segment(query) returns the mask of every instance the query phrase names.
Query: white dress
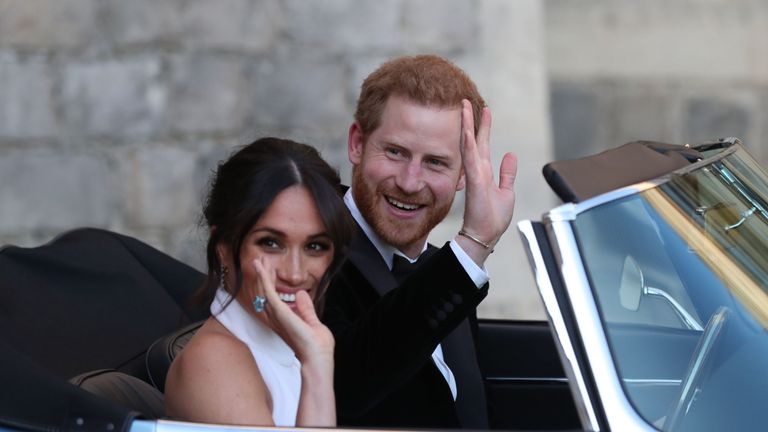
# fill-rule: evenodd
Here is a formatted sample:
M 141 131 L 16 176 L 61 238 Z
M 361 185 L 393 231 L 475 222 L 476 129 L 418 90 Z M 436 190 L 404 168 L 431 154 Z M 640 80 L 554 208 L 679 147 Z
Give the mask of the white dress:
M 262 377 L 270 393 L 273 405 L 272 417 L 276 426 L 295 426 L 296 418 L 301 387 L 300 363 L 291 348 L 271 329 L 248 313 L 237 301 L 233 300 L 222 310 L 231 296 L 225 291 L 219 288 L 211 305 L 211 312 L 222 325 L 249 347 L 258 367 Z

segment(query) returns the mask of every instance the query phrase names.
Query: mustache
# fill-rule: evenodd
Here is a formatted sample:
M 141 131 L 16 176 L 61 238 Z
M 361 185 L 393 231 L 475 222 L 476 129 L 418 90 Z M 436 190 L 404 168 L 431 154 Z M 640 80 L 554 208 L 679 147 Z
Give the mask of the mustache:
M 383 185 L 379 185 L 377 192 L 382 195 L 384 195 L 405 203 L 425 205 L 432 204 L 434 201 L 434 197 L 427 189 L 423 189 L 415 193 L 407 193 L 396 187 L 390 187 Z

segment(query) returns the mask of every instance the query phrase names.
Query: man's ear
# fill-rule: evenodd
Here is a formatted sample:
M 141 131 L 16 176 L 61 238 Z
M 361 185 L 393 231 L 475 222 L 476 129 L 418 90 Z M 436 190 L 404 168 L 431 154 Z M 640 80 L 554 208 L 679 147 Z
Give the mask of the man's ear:
M 462 190 L 465 188 L 466 184 L 466 180 L 463 168 L 462 168 L 459 179 L 457 183 L 456 190 L 457 192 Z
M 348 136 L 348 153 L 349 161 L 354 165 L 358 165 L 362 161 L 363 149 L 363 133 L 358 122 L 353 122 L 349 129 Z

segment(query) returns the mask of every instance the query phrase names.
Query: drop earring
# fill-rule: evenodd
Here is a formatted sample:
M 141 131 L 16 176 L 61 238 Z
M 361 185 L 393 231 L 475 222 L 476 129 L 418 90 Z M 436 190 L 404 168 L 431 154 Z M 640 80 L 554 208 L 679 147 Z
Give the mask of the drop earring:
M 226 275 L 227 275 L 229 270 L 227 266 L 222 264 L 220 268 L 219 275 L 220 273 L 219 282 L 219 288 L 224 290 L 226 291 L 227 290 L 227 286 Z

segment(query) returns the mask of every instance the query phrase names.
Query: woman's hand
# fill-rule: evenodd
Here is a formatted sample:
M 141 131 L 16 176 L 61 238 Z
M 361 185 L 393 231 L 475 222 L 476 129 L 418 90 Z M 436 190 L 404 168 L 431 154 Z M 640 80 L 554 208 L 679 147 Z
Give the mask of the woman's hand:
M 276 272 L 265 258 L 257 258 L 252 263 L 259 276 L 256 292 L 267 299 L 265 311 L 276 332 L 280 335 L 293 350 L 302 364 L 320 362 L 327 363 L 332 369 L 333 359 L 334 340 L 331 332 L 319 319 L 315 310 L 312 300 L 306 291 L 300 291 L 296 293 L 295 312 L 280 299 L 275 289 Z
M 267 298 L 265 310 L 274 329 L 293 350 L 301 364 L 302 387 L 296 421 L 296 426 L 331 427 L 336 425 L 335 397 L 333 388 L 334 348 L 334 338 L 328 328 L 322 324 L 317 316 L 312 300 L 306 291 L 296 292 L 296 313 L 279 298 L 275 289 L 276 272 L 264 258 L 257 258 L 252 263 L 258 274 L 257 293 Z

